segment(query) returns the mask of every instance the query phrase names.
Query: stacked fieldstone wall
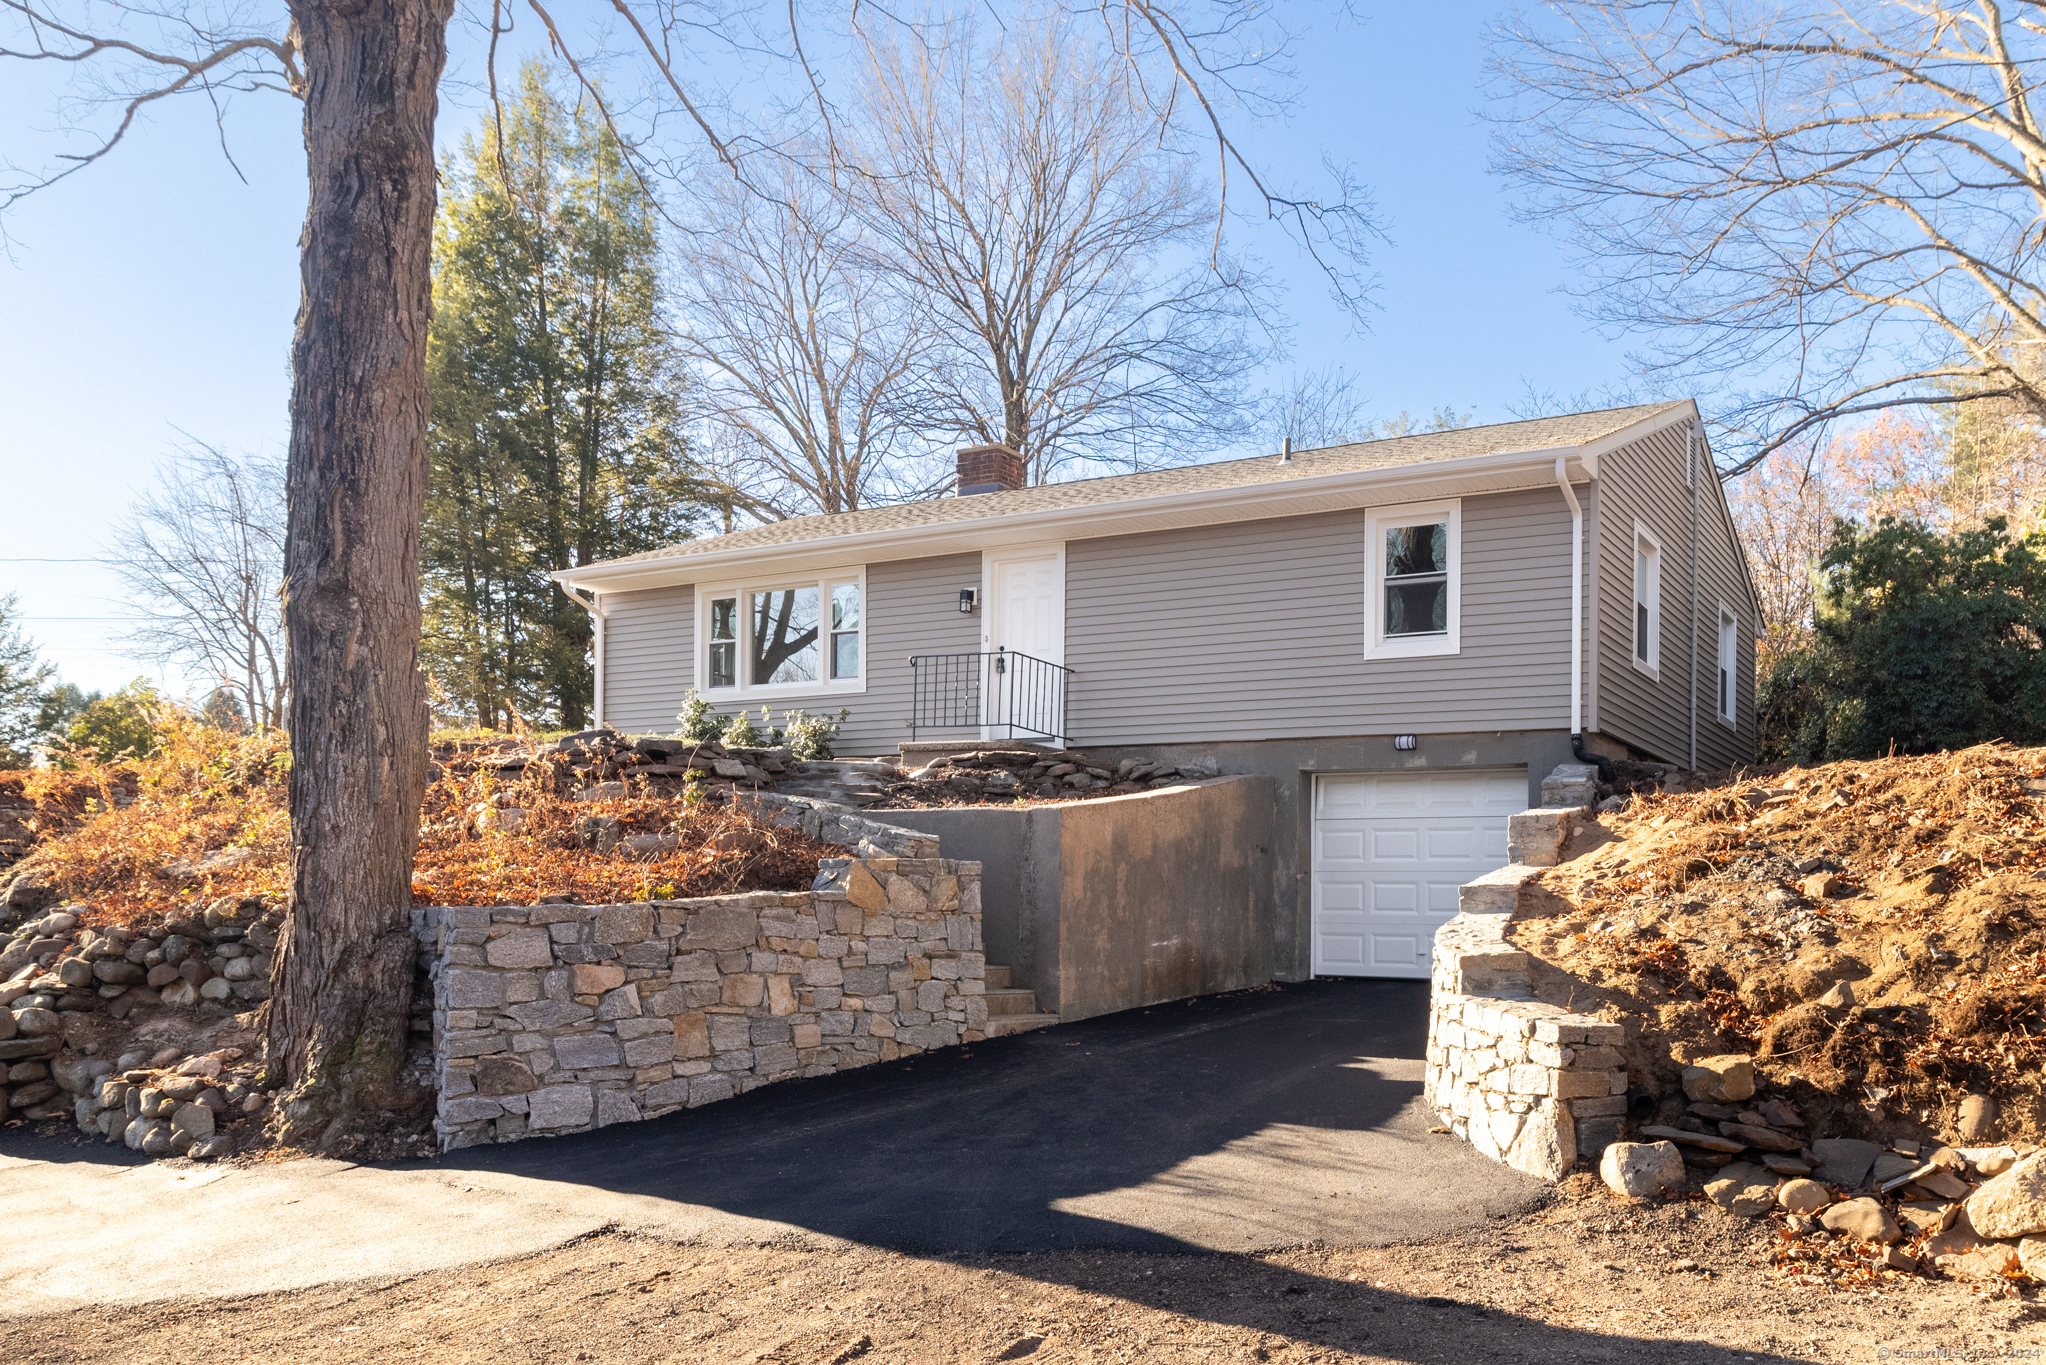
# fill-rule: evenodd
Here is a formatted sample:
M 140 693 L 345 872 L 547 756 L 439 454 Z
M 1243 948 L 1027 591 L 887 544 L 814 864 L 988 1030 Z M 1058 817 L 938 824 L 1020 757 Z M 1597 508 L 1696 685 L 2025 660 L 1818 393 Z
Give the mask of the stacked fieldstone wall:
M 1624 1038 L 1622 1026 L 1532 999 L 1527 954 L 1511 946 L 1506 937 L 1523 886 L 1540 868 L 1557 862 L 1578 809 L 1553 807 L 1525 812 L 1509 821 L 1509 852 L 1516 862 L 1462 887 L 1459 914 L 1436 931 L 1434 948 L 1425 1094 L 1452 1132 L 1488 1156 L 1537 1177 L 1554 1180 L 1569 1174 L 1581 1152 L 1594 1158 L 1619 1136 L 1626 1110 L 1627 1074 L 1618 1048 Z
M 1537 1001 L 1529 993 L 1526 956 L 1503 941 L 1509 914 L 1461 913 L 1436 932 L 1425 1093 L 1450 1130 L 1488 1156 L 1544 1179 L 1559 1179 L 1571 1170 L 1581 1150 L 1595 1155 L 1617 1137 L 1625 1109 L 1626 1072 L 1617 1048 L 1623 1037 L 1621 1026 Z
M 799 829 L 812 838 L 856 849 L 866 856 L 892 856 L 917 859 L 938 857 L 939 841 L 936 836 L 857 815 L 828 802 L 796 796 L 757 792 L 743 793 L 734 799 L 742 806 L 754 810 L 775 824 Z
M 726 1099 L 774 1081 L 821 1075 L 982 1038 L 986 1024 L 978 863 L 928 858 L 823 859 L 813 890 L 602 906 L 426 907 L 414 915 L 434 990 L 434 1044 L 442 1148 L 586 1130 Z

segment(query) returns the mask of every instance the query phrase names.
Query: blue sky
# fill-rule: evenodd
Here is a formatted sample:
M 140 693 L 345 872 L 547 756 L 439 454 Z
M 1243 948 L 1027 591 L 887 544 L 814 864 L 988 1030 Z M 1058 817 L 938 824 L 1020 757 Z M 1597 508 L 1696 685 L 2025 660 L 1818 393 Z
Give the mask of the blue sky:
M 0 260 L 0 466 L 10 495 L 0 589 L 19 593 L 26 627 L 68 681 L 105 690 L 153 670 L 122 652 L 120 587 L 101 564 L 21 561 L 92 559 L 165 452 L 190 439 L 241 451 L 281 450 L 287 435 L 288 351 L 298 295 L 297 246 L 306 193 L 298 106 L 283 97 L 246 95 L 229 111 L 227 139 L 241 174 L 225 161 L 209 110 L 195 102 L 156 111 L 116 154 L 18 207 L 5 225 L 12 259 Z M 1543 234 L 1509 221 L 1507 196 L 1487 170 L 1487 131 L 1480 117 L 1485 26 L 1499 13 L 1495 4 L 1361 7 L 1353 20 L 1296 4 L 1298 101 L 1287 123 L 1253 128 L 1244 140 L 1259 162 L 1311 185 L 1325 153 L 1353 164 L 1374 195 L 1391 239 L 1374 254 L 1378 286 L 1366 332 L 1330 302 L 1315 270 L 1276 232 L 1240 235 L 1289 283 L 1297 366 L 1343 365 L 1359 375 L 1375 416 L 1453 406 L 1483 421 L 1507 420 L 1528 386 L 1569 394 L 1628 382 L 1624 345 L 1592 333 L 1557 291 L 1569 271 L 1562 249 Z M 51 123 L 52 90 L 12 68 L 0 86 L 0 156 Z M 467 89 L 445 91 L 440 132 L 449 141 L 474 124 L 481 102 Z M 474 43 L 457 35 L 457 72 L 474 72 Z

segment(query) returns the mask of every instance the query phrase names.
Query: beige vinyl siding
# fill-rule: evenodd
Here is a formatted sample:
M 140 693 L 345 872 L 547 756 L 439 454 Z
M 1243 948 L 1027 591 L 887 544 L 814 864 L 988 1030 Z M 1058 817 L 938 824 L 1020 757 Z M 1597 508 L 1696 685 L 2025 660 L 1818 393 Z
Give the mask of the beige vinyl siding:
M 676 727 L 676 715 L 690 685 L 694 631 L 694 597 L 687 586 L 607 594 L 600 601 L 605 614 L 604 637 L 603 719 L 607 724 L 632 732 L 672 732 Z
M 1705 451 L 1699 450 L 1697 639 L 1696 672 L 1692 672 L 1691 522 L 1693 490 L 1686 484 L 1686 429 L 1679 423 L 1614 451 L 1601 459 L 1598 521 L 1599 595 L 1599 704 L 1596 728 L 1662 760 L 1681 764 L 1690 762 L 1692 689 L 1696 689 L 1698 767 L 1710 771 L 1752 761 L 1754 752 L 1754 655 L 1757 612 L 1736 531 Z M 1652 678 L 1632 664 L 1635 521 L 1661 541 L 1661 640 L 1659 676 Z M 1736 622 L 1736 728 L 1716 718 L 1719 604 L 1729 607 Z
M 980 587 L 980 556 L 968 554 L 867 565 L 865 606 L 867 686 L 864 692 L 823 691 L 774 695 L 744 702 L 756 711 L 764 700 L 776 716 L 790 708 L 835 716 L 841 706 L 851 711 L 837 747 L 842 757 L 892 752 L 908 735 L 910 672 L 906 659 L 913 653 L 971 652 L 979 649 L 979 618 L 958 612 L 959 589 Z M 630 732 L 669 732 L 694 678 L 694 587 L 681 586 L 607 595 L 605 720 Z M 728 715 L 744 696 L 728 693 L 711 698 Z
M 1566 727 L 1568 720 L 1570 514 L 1558 490 L 1545 488 L 1462 500 L 1461 652 L 1443 657 L 1364 660 L 1366 511 L 1360 510 L 1068 542 L 1066 633 L 1075 744 L 1130 744 Z

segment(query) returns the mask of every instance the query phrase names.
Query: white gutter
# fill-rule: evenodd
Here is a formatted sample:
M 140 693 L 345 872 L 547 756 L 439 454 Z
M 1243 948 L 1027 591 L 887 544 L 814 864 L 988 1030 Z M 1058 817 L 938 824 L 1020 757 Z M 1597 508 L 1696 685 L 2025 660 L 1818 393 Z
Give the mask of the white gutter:
M 600 595 L 592 588 L 587 600 L 580 596 L 577 588 L 556 577 L 565 596 L 591 614 L 594 629 L 593 652 L 593 727 L 604 726 L 605 676 L 605 613 L 600 604 Z
M 1554 478 L 1570 509 L 1572 518 L 1571 559 L 1570 732 L 1574 740 L 1582 735 L 1583 651 L 1583 509 L 1568 479 L 1567 458 L 1560 457 L 1555 460 Z

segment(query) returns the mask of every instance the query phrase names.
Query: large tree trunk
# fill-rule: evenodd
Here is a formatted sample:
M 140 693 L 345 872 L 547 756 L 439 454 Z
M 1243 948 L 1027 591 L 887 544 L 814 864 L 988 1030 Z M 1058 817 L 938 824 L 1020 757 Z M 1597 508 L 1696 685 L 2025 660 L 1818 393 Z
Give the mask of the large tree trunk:
M 425 365 L 431 298 L 431 238 L 436 202 L 433 134 L 452 0 L 291 0 L 309 83 L 304 102 L 311 196 L 302 247 L 302 301 L 295 334 L 286 557 L 288 665 L 290 677 L 292 887 L 269 1024 L 269 1076 L 286 1087 L 279 1110 L 280 1137 L 296 1145 L 331 1146 L 358 1112 L 396 1103 L 395 1078 L 405 1056 L 414 952 L 409 926 L 411 865 L 427 768 L 427 703 L 419 667 L 419 531 L 427 473 L 428 390 Z

